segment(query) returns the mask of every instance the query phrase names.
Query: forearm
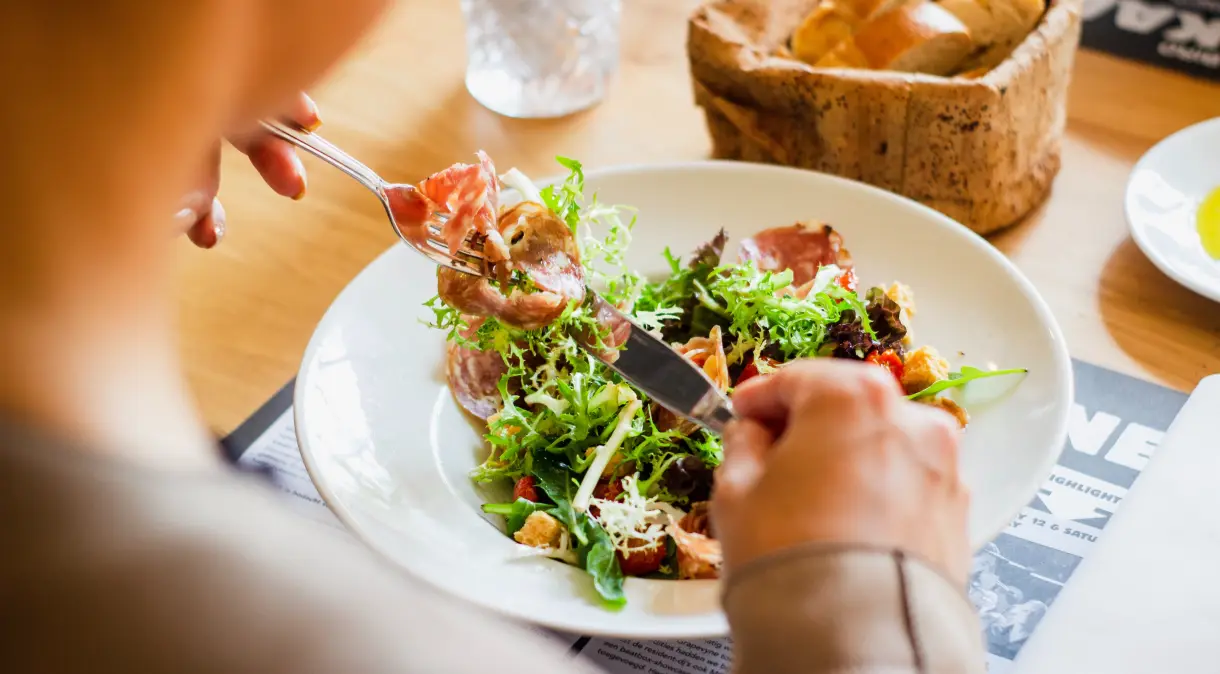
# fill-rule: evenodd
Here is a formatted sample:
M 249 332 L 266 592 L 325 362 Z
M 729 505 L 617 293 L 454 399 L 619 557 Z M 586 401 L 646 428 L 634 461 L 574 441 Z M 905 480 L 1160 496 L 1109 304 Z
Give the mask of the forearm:
M 733 636 L 736 674 L 928 673 L 945 674 L 978 674 L 985 671 L 979 623 L 963 593 L 926 564 L 895 551 L 809 546 L 758 560 L 727 578 L 724 600 Z

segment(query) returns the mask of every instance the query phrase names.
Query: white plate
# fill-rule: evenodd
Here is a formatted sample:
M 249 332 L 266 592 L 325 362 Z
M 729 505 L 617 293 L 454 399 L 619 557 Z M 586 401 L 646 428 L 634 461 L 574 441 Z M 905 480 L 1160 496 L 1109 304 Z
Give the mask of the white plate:
M 1200 203 L 1212 191 L 1220 187 L 1220 119 L 1214 119 L 1184 129 L 1160 142 L 1140 159 L 1129 178 L 1125 198 L 1125 211 L 1132 236 L 1145 255 L 1165 274 L 1182 285 L 1210 299 L 1220 302 L 1220 262 L 1211 258 L 1204 249 L 1197 230 L 1196 212 Z
M 420 305 L 435 293 L 435 270 L 412 251 L 397 245 L 369 266 L 340 295 L 322 319 L 306 351 L 294 394 L 297 431 L 304 460 L 320 492 L 337 515 L 365 542 L 409 572 L 451 594 L 510 616 L 575 633 L 642 638 L 691 638 L 723 635 L 727 626 L 718 608 L 718 582 L 627 580 L 628 607 L 612 613 L 596 604 L 588 577 L 579 569 L 541 558 L 513 559 L 517 548 L 478 508 L 489 499 L 506 500 L 507 490 L 488 496 L 466 478 L 485 454 L 478 427 L 469 422 L 449 395 L 444 379 L 442 335 L 422 325 L 431 313 Z M 667 269 L 660 253 L 665 246 L 686 253 L 724 227 L 736 242 L 760 229 L 812 218 L 825 219 L 841 231 L 854 257 L 863 287 L 900 279 L 914 288 L 919 307 L 914 329 L 917 342 L 934 344 L 957 365 L 1028 367 L 1031 373 L 1011 393 L 976 410 L 963 444 L 962 472 L 974 495 L 968 534 L 976 547 L 993 538 L 1032 497 L 1061 451 L 1072 392 L 1071 366 L 1059 328 L 1032 286 L 1000 253 L 959 224 L 913 202 L 861 184 L 816 173 L 745 163 L 706 162 L 597 171 L 588 176 L 588 190 L 605 202 L 635 205 L 640 215 L 629 261 L 639 271 L 661 275 Z

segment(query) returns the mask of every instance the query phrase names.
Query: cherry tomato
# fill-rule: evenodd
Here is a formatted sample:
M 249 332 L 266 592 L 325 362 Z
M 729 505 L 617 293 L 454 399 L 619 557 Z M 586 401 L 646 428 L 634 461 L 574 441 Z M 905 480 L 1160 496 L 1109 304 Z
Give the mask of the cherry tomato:
M 612 481 L 603 480 L 598 483 L 593 491 L 593 497 L 604 500 L 614 500 L 624 492 L 621 479 L 617 479 Z
M 634 576 L 644 576 L 656 572 L 664 561 L 667 553 L 666 538 L 663 537 L 652 543 L 638 547 L 630 546 L 631 552 L 625 556 L 621 550 L 616 553 L 622 571 L 625 575 Z
M 903 363 L 900 357 L 892 350 L 887 350 L 883 352 L 875 350 L 867 355 L 865 361 L 886 367 L 901 383 L 904 371 Z
M 847 269 L 838 279 L 839 285 L 847 290 L 855 292 L 857 286 L 857 278 L 854 269 Z
M 540 501 L 536 480 L 533 476 L 527 475 L 518 479 L 514 485 L 513 494 L 514 501 L 518 499 L 524 499 L 536 503 Z
M 736 385 L 739 385 L 751 378 L 759 375 L 760 371 L 754 359 L 752 357 L 743 369 L 736 382 Z M 772 367 L 776 366 L 778 362 L 766 357 L 761 357 L 764 362 Z
M 592 496 L 594 498 L 605 500 L 615 500 L 623 491 L 621 478 L 612 481 L 604 480 L 598 482 L 593 491 Z M 592 505 L 589 509 L 590 514 L 596 517 L 599 515 L 600 511 L 596 505 Z

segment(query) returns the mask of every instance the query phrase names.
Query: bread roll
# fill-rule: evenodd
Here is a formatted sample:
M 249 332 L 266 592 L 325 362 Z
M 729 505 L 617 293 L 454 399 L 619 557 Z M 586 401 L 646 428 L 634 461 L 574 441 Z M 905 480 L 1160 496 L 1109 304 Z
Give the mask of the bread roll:
M 802 22 L 792 35 L 791 44 L 793 54 L 799 59 L 810 64 L 815 64 L 836 46 L 853 35 L 864 22 L 903 4 L 907 0 L 822 0 Z
M 793 34 L 791 42 L 793 54 L 800 60 L 812 64 L 817 62 L 843 40 L 849 39 L 854 33 L 861 20 L 844 5 L 837 2 L 824 0 L 801 23 Z
M 1044 0 L 939 0 L 939 5 L 952 13 L 968 28 L 975 42 L 981 50 L 1001 52 L 1005 55 L 1025 38 L 1036 25 L 1045 10 Z M 990 65 L 999 64 L 994 58 L 988 60 L 996 61 Z
M 975 44 L 966 26 L 949 11 L 929 1 L 916 4 L 904 5 L 864 23 L 854 37 L 839 44 L 816 63 L 817 67 L 863 68 L 944 75 L 955 72 L 975 50 Z

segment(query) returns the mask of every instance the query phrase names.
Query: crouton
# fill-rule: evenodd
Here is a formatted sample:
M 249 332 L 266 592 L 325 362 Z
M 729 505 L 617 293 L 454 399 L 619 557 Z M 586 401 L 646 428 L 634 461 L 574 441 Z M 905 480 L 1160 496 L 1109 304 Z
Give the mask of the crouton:
M 542 511 L 535 511 L 528 516 L 522 528 L 513 535 L 515 542 L 532 547 L 542 548 L 546 547 L 558 548 L 561 534 L 564 530 L 563 525 L 554 517 Z
M 905 358 L 902 385 L 908 394 L 912 394 L 922 390 L 935 383 L 949 378 L 950 370 L 950 364 L 933 347 L 923 346 L 908 353 Z
M 912 319 L 916 314 L 916 306 L 912 290 L 907 286 L 899 282 L 895 282 L 885 290 L 885 294 L 900 307 L 899 319 L 907 329 L 907 333 L 903 340 L 903 344 L 910 344 L 912 340 Z
M 950 398 L 935 396 L 917 399 L 919 402 L 940 408 L 953 416 L 956 420 L 961 428 L 966 428 L 969 422 L 969 416 L 967 411 Z
M 885 290 L 885 294 L 892 300 L 900 306 L 906 314 L 912 317 L 916 315 L 916 306 L 913 295 L 913 291 L 906 285 L 900 282 L 895 282 Z

